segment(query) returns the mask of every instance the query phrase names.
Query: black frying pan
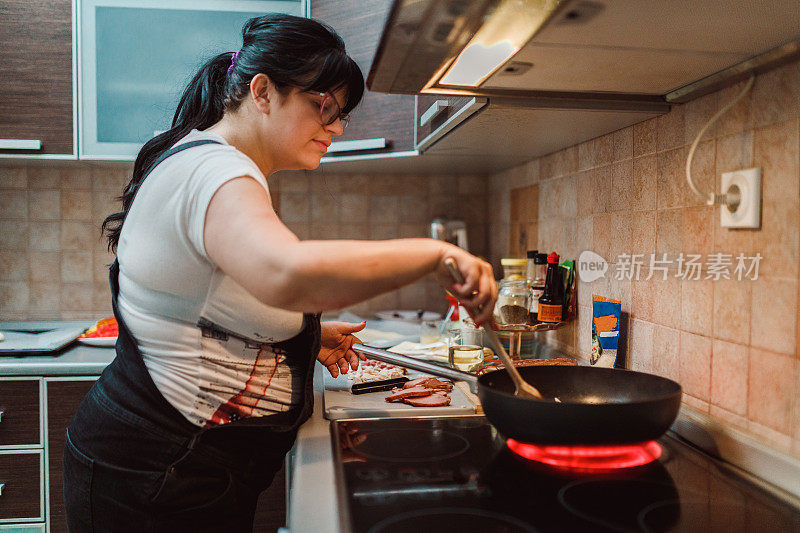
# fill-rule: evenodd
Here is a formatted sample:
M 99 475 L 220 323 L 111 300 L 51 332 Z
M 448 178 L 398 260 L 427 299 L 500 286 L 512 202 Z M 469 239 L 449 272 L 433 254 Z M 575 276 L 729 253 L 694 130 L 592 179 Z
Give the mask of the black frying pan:
M 497 370 L 478 376 L 375 348 L 354 344 L 353 349 L 377 360 L 456 380 L 466 381 L 479 398 L 486 416 L 499 432 L 506 437 L 525 442 L 543 444 L 621 444 L 648 441 L 660 437 L 670 426 L 677 416 L 681 399 L 681 386 L 672 380 L 645 373 L 616 369 L 575 366 L 535 366 L 518 368 L 523 378 L 538 388 L 546 400 L 539 400 L 514 396 L 515 386 L 505 370 Z

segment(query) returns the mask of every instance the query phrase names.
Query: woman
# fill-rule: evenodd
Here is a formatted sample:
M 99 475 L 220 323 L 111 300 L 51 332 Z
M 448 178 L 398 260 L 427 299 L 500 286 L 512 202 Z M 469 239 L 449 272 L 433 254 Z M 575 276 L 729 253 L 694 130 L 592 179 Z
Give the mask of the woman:
M 318 313 L 347 306 L 402 286 L 433 272 L 440 284 L 454 292 L 479 322 L 488 320 L 497 294 L 490 265 L 460 249 L 432 239 L 408 239 L 378 242 L 338 241 L 301 241 L 284 226 L 272 209 L 266 178 L 279 169 L 315 169 L 333 137 L 339 135 L 364 91 L 362 74 L 333 30 L 315 21 L 287 15 L 272 14 L 250 20 L 243 29 L 243 47 L 237 52 L 220 54 L 204 65 L 184 92 L 170 130 L 147 142 L 137 157 L 132 179 L 122 195 L 123 211 L 107 217 L 104 226 L 117 257 L 110 274 L 114 311 L 120 325 L 117 355 L 84 400 L 68 429 L 65 453 L 65 497 L 70 531 L 152 531 L 157 530 L 250 531 L 258 493 L 268 486 L 294 440 L 298 426 L 311 414 L 314 359 L 319 360 L 335 376 L 359 365 L 351 346 L 363 324 L 320 323 Z M 453 256 L 467 281 L 453 286 L 443 262 Z

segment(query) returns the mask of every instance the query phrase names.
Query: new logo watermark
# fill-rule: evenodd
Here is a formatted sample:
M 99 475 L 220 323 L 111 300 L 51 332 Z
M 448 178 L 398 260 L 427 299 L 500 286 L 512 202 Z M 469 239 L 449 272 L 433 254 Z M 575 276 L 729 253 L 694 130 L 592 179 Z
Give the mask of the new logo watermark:
M 604 277 L 610 266 L 601 255 L 588 250 L 581 253 L 578 259 L 577 270 L 580 280 L 588 283 Z

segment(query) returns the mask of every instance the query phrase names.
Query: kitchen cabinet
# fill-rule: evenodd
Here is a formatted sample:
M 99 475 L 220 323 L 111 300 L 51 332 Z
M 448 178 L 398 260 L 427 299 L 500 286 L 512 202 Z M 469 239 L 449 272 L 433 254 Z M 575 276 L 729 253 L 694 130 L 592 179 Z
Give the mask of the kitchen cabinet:
M 80 40 L 79 77 L 81 81 L 79 99 L 80 159 L 133 160 L 143 144 L 155 135 L 169 128 L 183 89 L 201 64 L 218 53 L 237 50 L 242 46 L 241 33 L 244 23 L 251 18 L 271 11 L 303 15 L 302 0 L 242 0 L 235 2 L 216 0 L 173 0 L 166 2 L 155 0 L 80 0 Z
M 0 157 L 22 157 L 75 159 L 75 150 L 73 72 L 73 20 L 71 0 L 0 0 L 0 47 L 3 57 L 3 74 L 0 78 Z
M 415 97 L 411 95 L 393 95 L 377 93 L 366 90 L 360 105 L 351 113 L 352 119 L 344 133 L 335 139 L 322 163 L 346 156 L 373 154 L 388 154 L 415 150 Z M 349 54 L 356 62 L 366 77 L 379 40 L 392 1 L 384 0 L 310 0 L 310 16 L 331 26 L 344 40 Z M 371 145 L 367 142 L 362 143 L 372 147 L 361 149 L 357 141 L 376 141 Z
M 82 400 L 94 383 L 96 378 L 68 379 L 53 378 L 45 380 L 47 392 L 47 417 L 46 421 L 47 431 L 49 521 L 50 533 L 67 532 L 63 492 L 63 453 L 67 427 Z

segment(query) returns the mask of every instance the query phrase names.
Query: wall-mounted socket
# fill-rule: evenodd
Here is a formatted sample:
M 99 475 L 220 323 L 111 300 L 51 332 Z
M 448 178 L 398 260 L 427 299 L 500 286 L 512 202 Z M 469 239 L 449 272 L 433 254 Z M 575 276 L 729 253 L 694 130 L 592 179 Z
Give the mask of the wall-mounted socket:
M 738 228 L 760 228 L 761 210 L 761 168 L 751 168 L 728 172 L 722 174 L 721 193 L 726 196 L 727 202 L 721 206 L 721 227 Z

